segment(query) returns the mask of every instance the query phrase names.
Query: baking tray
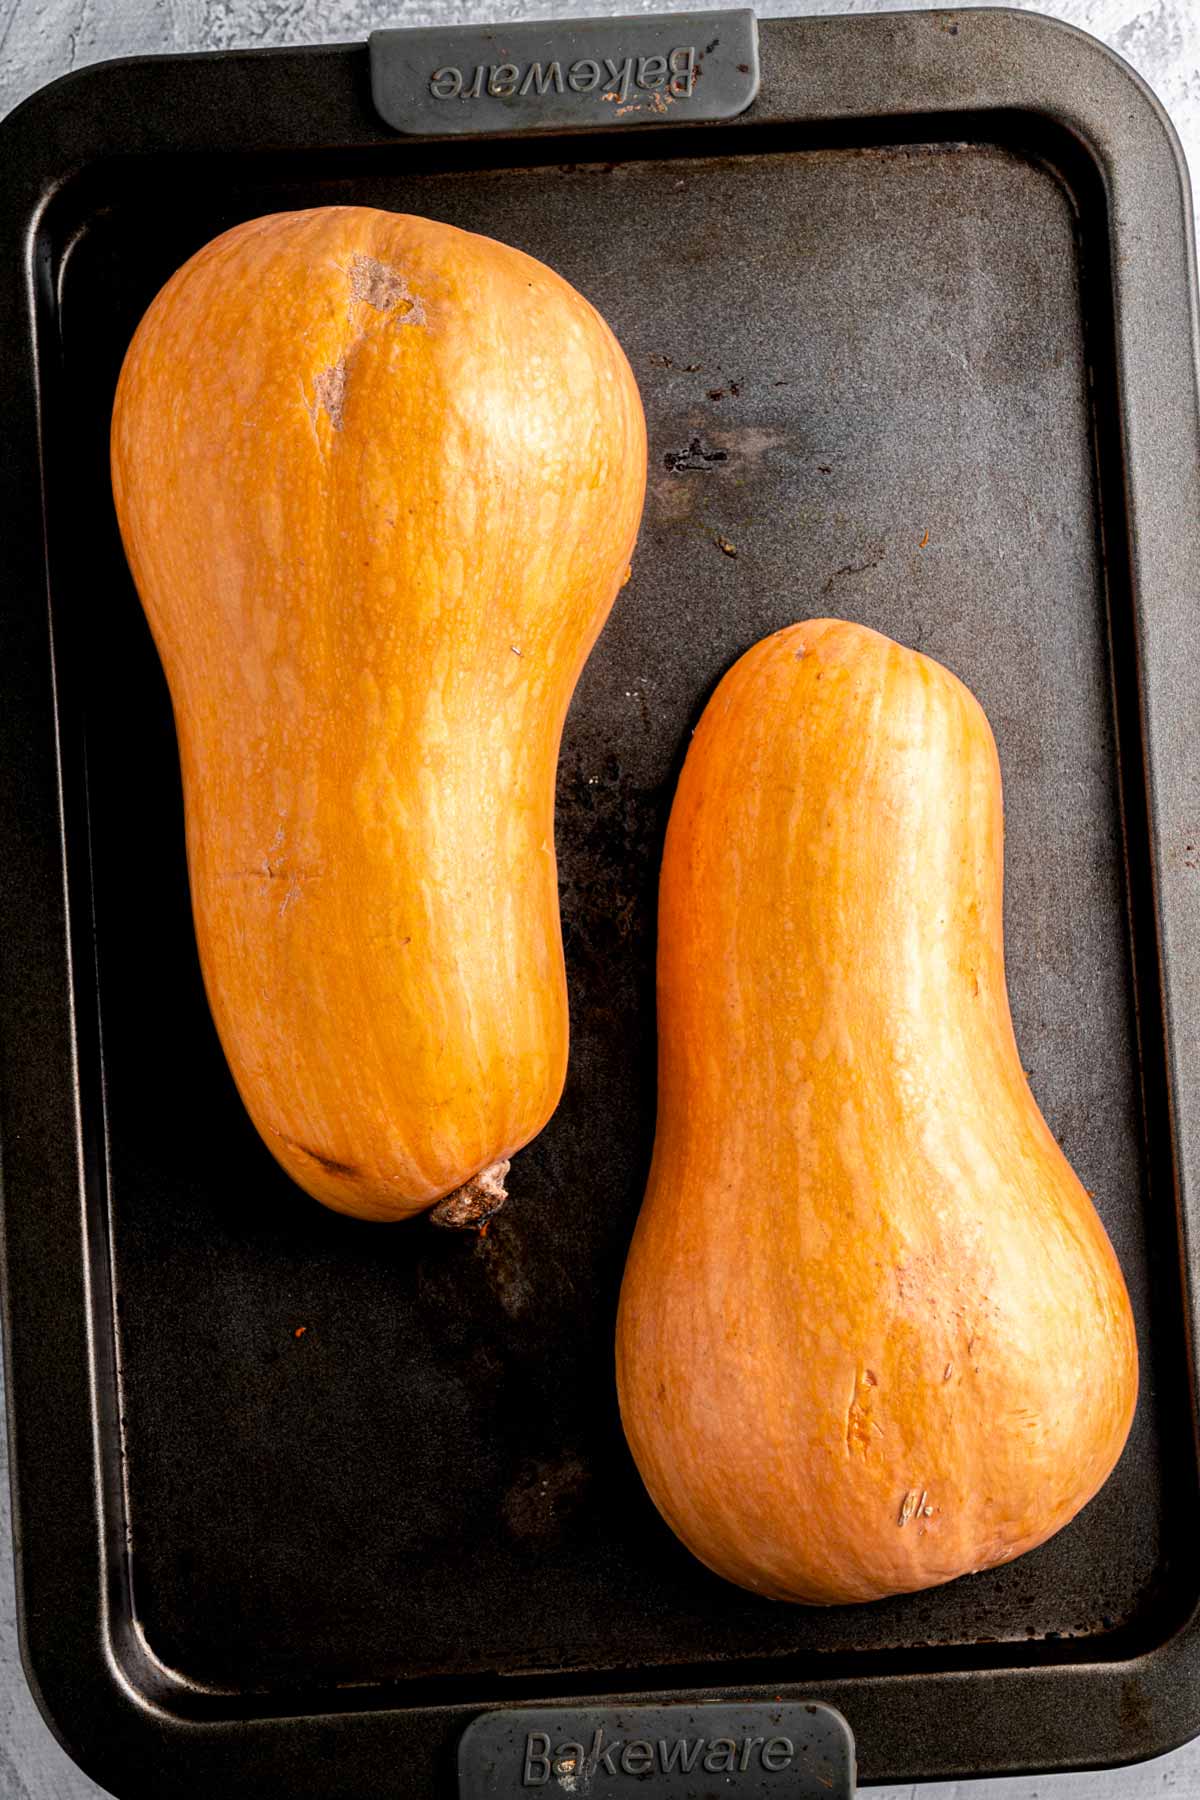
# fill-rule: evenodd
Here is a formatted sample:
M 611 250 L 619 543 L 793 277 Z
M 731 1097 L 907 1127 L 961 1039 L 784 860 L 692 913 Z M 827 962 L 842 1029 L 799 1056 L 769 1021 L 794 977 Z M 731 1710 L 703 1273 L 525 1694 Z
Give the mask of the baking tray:
M 831 1701 L 850 1719 L 866 1782 L 1109 1763 L 1157 1753 L 1200 1729 L 1193 1320 L 1200 1027 L 1200 823 L 1196 313 L 1187 175 L 1165 115 L 1128 67 L 1083 34 L 1030 15 L 969 11 L 763 23 L 760 97 L 737 122 L 440 141 L 398 137 L 372 111 L 366 46 L 130 61 L 71 75 L 16 111 L 1 137 L 4 597 L 0 637 L 0 1008 L 8 1390 L 24 1657 L 39 1703 L 73 1756 L 117 1794 L 339 1800 L 452 1794 L 457 1739 L 482 1709 L 508 1705 L 793 1697 Z M 635 570 L 581 679 L 563 742 L 556 826 L 574 1035 L 567 1089 L 550 1127 L 514 1163 L 511 1203 L 485 1237 L 361 1225 L 308 1204 L 257 1141 L 226 1072 L 204 1001 L 190 923 L 175 746 L 167 693 L 117 541 L 105 442 L 116 371 L 136 320 L 168 273 L 215 232 L 263 211 L 342 201 L 417 211 L 496 235 L 548 261 L 595 301 L 623 341 L 646 399 L 652 475 Z M 1109 1485 L 1069 1530 L 1013 1565 L 887 1604 L 815 1612 L 762 1601 L 711 1577 L 678 1546 L 642 1491 L 618 1428 L 610 1353 L 619 1275 L 646 1174 L 653 1125 L 655 880 L 666 813 L 688 733 L 719 674 L 764 632 L 820 612 L 865 621 L 945 661 L 974 688 L 995 727 L 1006 779 L 1009 961 L 1017 1033 L 1038 1099 L 1114 1238 L 1138 1317 L 1143 1390 L 1129 1446 Z

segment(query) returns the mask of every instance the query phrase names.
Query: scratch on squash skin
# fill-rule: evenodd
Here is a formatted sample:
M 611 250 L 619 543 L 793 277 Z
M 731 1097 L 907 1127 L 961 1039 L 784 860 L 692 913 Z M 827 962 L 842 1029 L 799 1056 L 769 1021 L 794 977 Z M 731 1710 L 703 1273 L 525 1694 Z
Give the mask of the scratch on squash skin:
M 291 885 L 320 879 L 324 873 L 325 865 L 323 861 L 310 866 L 288 867 L 285 861 L 275 863 L 267 860 L 261 865 L 230 869 L 222 872 L 219 878 L 226 881 L 262 881 L 285 880 Z
M 309 1158 L 330 1174 L 353 1177 L 360 1173 L 355 1166 L 329 1157 L 283 1134 L 278 1134 L 282 1142 L 292 1149 Z
M 901 1502 L 897 1518 L 898 1527 L 903 1528 L 913 1516 L 932 1516 L 932 1508 L 927 1507 L 928 1489 L 918 1490 L 914 1488 L 906 1492 Z
M 872 1369 L 864 1368 L 856 1374 L 854 1388 L 848 1408 L 845 1431 L 845 1439 L 848 1454 L 856 1451 L 865 1454 L 871 1443 L 872 1434 L 881 1437 L 885 1434 L 872 1415 L 872 1390 L 878 1386 L 878 1378 Z

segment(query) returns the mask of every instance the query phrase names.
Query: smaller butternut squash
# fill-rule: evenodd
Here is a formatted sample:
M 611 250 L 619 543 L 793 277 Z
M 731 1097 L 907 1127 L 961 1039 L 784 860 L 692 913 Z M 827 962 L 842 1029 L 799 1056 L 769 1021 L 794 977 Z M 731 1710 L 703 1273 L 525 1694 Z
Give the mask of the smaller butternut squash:
M 1002 804 L 998 755 L 982 708 L 948 670 L 866 628 L 819 619 L 788 628 L 752 648 L 721 681 L 692 740 L 671 814 L 662 868 L 659 929 L 659 1114 L 652 1168 L 621 1291 L 616 1369 L 624 1429 L 649 1493 L 681 1540 L 716 1573 L 765 1595 L 812 1604 L 866 1601 L 939 1583 L 1017 1557 L 1059 1530 L 1098 1490 L 1122 1451 L 1137 1397 L 1133 1317 L 1118 1264 L 1094 1208 L 1040 1114 L 1020 1064 L 1009 1012 L 1002 948 Z

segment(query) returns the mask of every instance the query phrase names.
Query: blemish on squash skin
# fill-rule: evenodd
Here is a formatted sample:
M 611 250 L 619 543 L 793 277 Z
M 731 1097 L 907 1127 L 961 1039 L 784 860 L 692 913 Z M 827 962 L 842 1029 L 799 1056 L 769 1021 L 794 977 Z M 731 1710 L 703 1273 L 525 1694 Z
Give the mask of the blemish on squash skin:
M 363 254 L 357 254 L 351 260 L 349 267 L 350 300 L 365 303 L 377 311 L 392 313 L 397 323 L 421 325 L 427 323 L 423 302 L 411 293 L 406 280 L 399 272 L 377 259 Z
M 346 361 L 343 355 L 332 366 L 318 373 L 314 381 L 314 401 L 309 410 L 315 424 L 319 410 L 323 409 L 327 414 L 334 429 L 339 431 L 343 428 L 346 379 Z

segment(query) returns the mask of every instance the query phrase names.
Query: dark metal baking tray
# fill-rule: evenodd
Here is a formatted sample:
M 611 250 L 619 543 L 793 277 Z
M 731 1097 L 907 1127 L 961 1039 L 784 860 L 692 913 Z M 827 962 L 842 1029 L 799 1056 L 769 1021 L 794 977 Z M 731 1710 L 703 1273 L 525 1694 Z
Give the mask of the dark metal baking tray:
M 0 1010 L 7 1347 L 24 1657 L 45 1713 L 79 1762 L 119 1794 L 341 1800 L 451 1794 L 460 1732 L 491 1705 L 790 1696 L 832 1701 L 852 1723 L 864 1781 L 1118 1762 L 1159 1752 L 1200 1729 L 1194 1360 L 1195 1180 L 1200 1167 L 1200 819 L 1196 314 L 1186 174 L 1163 112 L 1123 63 L 1081 34 L 1029 15 L 969 11 L 764 23 L 760 97 L 737 122 L 481 141 L 398 139 L 372 113 L 365 46 L 126 62 L 68 77 L 15 113 L 0 133 L 4 599 L 0 631 Z M 227 1075 L 204 1003 L 189 916 L 175 747 L 167 694 L 117 541 L 107 479 L 106 433 L 114 380 L 134 323 L 167 274 L 219 229 L 270 210 L 341 201 L 418 211 L 496 235 L 545 259 L 595 300 L 624 343 L 646 398 L 652 479 L 635 571 L 582 678 L 563 741 L 557 829 L 574 1038 L 567 1090 L 551 1126 L 514 1164 L 511 1203 L 485 1237 L 356 1225 L 305 1202 L 256 1139 Z M 718 1581 L 678 1547 L 641 1490 L 618 1428 L 610 1350 L 619 1275 L 646 1172 L 653 1122 L 655 876 L 665 818 L 687 734 L 721 671 L 764 632 L 820 612 L 861 619 L 944 660 L 976 690 L 996 729 L 1006 778 L 1009 960 L 1017 1031 L 1036 1094 L 1113 1235 L 1139 1317 L 1143 1392 L 1129 1448 L 1104 1492 L 1066 1532 L 1014 1565 L 889 1604 L 818 1612 L 764 1602 Z

